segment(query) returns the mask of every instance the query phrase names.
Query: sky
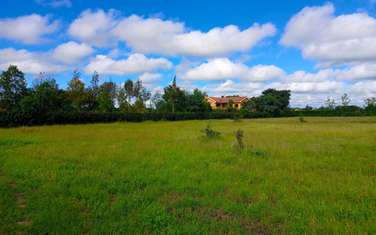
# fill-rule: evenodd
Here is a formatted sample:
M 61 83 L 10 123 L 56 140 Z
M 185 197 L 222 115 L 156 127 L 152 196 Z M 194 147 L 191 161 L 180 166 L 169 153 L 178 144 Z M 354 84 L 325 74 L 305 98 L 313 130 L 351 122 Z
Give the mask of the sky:
M 335 0 L 331 1 L 301 0 L 282 1 L 278 0 L 249 1 L 245 0 L 192 0 L 188 1 L 166 0 L 2 0 L 0 15 L 0 70 L 5 70 L 10 64 L 17 65 L 26 75 L 29 84 L 43 72 L 56 79 L 61 88 L 65 88 L 74 70 L 79 70 L 83 81 L 88 84 L 94 71 L 99 73 L 101 82 L 110 81 L 120 84 L 127 79 L 140 80 L 151 92 L 160 92 L 177 76 L 178 85 L 188 90 L 201 89 L 211 96 L 236 95 L 257 96 L 264 90 L 270 88 L 292 90 L 291 106 L 323 106 L 327 97 L 339 101 L 342 94 L 349 93 L 353 104 L 362 105 L 365 98 L 376 96 L 376 0 Z

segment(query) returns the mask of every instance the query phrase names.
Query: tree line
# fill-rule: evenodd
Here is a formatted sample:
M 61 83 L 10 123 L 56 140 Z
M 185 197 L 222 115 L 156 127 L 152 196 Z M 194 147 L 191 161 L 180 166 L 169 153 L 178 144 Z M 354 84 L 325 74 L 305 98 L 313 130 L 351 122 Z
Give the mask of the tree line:
M 11 65 L 7 70 L 2 72 L 0 79 L 0 111 L 32 113 L 38 114 L 52 112 L 123 112 L 140 113 L 157 111 L 160 112 L 208 112 L 211 106 L 206 102 L 205 93 L 197 89 L 190 93 L 178 87 L 175 78 L 172 84 L 164 88 L 164 94 L 157 93 L 152 96 L 151 92 L 144 87 L 141 80 L 133 81 L 129 79 L 120 85 L 110 81 L 99 84 L 99 74 L 95 72 L 91 78 L 89 87 L 81 80 L 81 76 L 78 71 L 74 71 L 71 79 L 68 83 L 67 90 L 60 89 L 55 79 L 45 74 L 41 73 L 28 89 L 24 73 L 15 66 Z
M 206 99 L 206 93 L 197 89 L 189 92 L 176 85 L 176 76 L 170 85 L 166 86 L 162 94 L 158 93 L 152 95 L 150 91 L 146 89 L 140 80 L 134 81 L 128 79 L 119 85 L 111 81 L 100 83 L 98 72 L 92 75 L 89 86 L 81 80 L 81 75 L 78 71 L 74 71 L 66 89 L 60 89 L 55 79 L 47 74 L 41 73 L 37 79 L 28 87 L 24 73 L 15 66 L 11 65 L 8 69 L 2 72 L 0 78 L 0 126 L 39 123 L 37 124 L 75 122 L 82 123 L 91 122 L 129 120 L 172 120 L 245 117 L 244 118 L 294 116 L 302 115 L 313 116 L 339 116 L 372 115 L 376 114 L 376 98 L 372 97 L 365 100 L 365 107 L 350 105 L 351 100 L 348 94 L 344 94 L 341 98 L 341 104 L 336 104 L 334 99 L 327 99 L 323 107 L 315 108 L 308 106 L 304 108 L 290 108 L 291 91 L 286 90 L 266 89 L 260 96 L 249 98 L 240 111 L 229 105 L 226 110 L 212 110 Z

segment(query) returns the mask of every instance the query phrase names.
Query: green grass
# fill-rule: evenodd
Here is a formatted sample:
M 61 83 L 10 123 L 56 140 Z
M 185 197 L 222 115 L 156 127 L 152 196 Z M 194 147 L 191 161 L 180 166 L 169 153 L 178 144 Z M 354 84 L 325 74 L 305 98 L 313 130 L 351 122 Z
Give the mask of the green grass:
M 298 118 L 232 121 L 228 120 L 127 123 L 54 126 L 0 129 L 0 234 L 77 234 L 81 233 L 98 234 L 251 234 L 376 234 L 376 118 L 305 118 L 306 123 L 301 123 Z M 239 128 L 243 130 L 246 149 L 240 153 L 234 149 L 234 132 Z M 222 134 L 219 138 L 209 139 L 204 138 L 201 131 L 208 123 Z

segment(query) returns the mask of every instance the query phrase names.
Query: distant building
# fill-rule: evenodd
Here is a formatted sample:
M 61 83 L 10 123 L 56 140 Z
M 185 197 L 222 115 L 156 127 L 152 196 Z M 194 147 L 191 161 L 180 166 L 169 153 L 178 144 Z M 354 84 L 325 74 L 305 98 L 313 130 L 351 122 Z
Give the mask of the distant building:
M 231 103 L 232 105 L 232 107 L 239 110 L 240 109 L 244 106 L 245 102 L 247 102 L 248 98 L 244 96 L 223 96 L 219 97 L 206 97 L 206 98 L 212 109 L 213 110 L 221 110 L 228 109 L 230 105 Z

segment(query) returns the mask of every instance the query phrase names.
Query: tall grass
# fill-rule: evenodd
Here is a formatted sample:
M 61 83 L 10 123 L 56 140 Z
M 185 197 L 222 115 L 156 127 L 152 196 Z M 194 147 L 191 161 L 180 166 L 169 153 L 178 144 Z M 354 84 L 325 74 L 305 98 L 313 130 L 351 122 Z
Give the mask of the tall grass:
M 222 136 L 212 141 L 203 141 L 201 130 L 207 126 L 205 121 L 125 123 L 55 126 L 6 129 L 0 129 L 0 234 L 26 233 L 31 234 L 58 234 L 99 233 L 138 234 L 143 233 L 166 234 L 243 234 L 371 234 L 376 232 L 376 118 L 310 118 L 306 117 L 307 123 L 301 125 L 295 118 L 248 120 L 237 122 L 230 120 L 215 120 L 210 124 Z M 240 154 L 233 151 L 234 132 L 239 129 L 244 131 L 244 145 L 268 155 L 262 158 L 243 150 Z

